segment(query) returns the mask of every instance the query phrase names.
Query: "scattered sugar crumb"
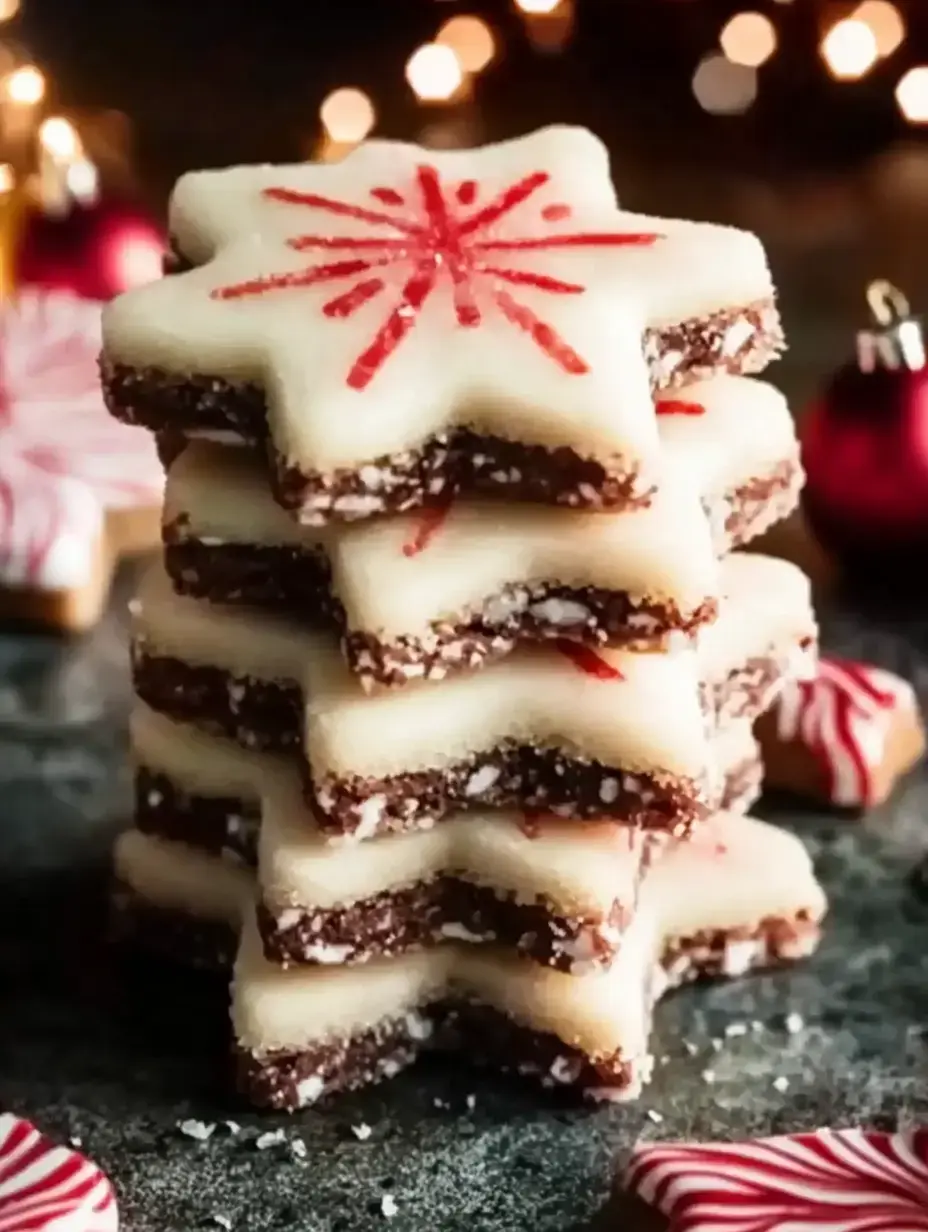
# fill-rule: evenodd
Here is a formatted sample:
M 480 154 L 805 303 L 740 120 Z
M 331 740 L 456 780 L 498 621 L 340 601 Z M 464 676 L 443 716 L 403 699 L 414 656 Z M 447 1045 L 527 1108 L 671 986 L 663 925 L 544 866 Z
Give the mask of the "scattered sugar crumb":
M 734 1038 L 746 1035 L 748 1031 L 748 1025 L 744 1022 L 733 1022 L 726 1025 L 724 1034 L 726 1038 Z
M 390 1194 L 384 1194 L 381 1200 L 381 1211 L 384 1217 L 390 1219 L 398 1214 L 398 1206 L 394 1197 Z
M 647 1109 L 647 1117 L 655 1124 L 661 1124 L 664 1119 L 663 1115 L 653 1109 Z
M 372 1135 L 372 1127 L 365 1123 L 358 1125 L 351 1125 L 351 1131 L 359 1141 L 367 1140 Z
M 765 1028 L 765 1024 L 760 1020 L 754 1019 L 751 1023 L 751 1031 L 755 1033 L 759 1033 L 763 1032 Z
M 710 1046 L 714 1052 L 720 1052 L 722 1048 L 723 1044 L 722 1040 L 716 1037 L 715 1037 L 710 1040 Z
M 789 1079 L 782 1075 L 775 1078 L 772 1085 L 779 1093 L 785 1093 L 789 1087 Z
M 295 1157 L 302 1160 L 307 1158 L 308 1152 L 307 1146 L 302 1139 L 297 1138 L 292 1140 L 289 1145 L 291 1152 Z
M 276 1145 L 283 1144 L 286 1140 L 286 1132 L 282 1129 L 278 1129 L 273 1131 L 268 1131 L 260 1135 L 255 1141 L 255 1147 L 259 1150 L 264 1150 Z
M 231 1135 L 237 1135 L 241 1130 L 241 1126 L 236 1122 L 232 1120 L 225 1120 L 223 1123 Z
M 70 1145 L 75 1148 L 80 1148 L 82 1145 L 82 1138 L 78 1135 L 72 1135 L 69 1139 Z
M 698 1051 L 698 1045 L 689 1040 L 684 1040 L 683 1043 L 684 1048 L 688 1055 L 692 1057 L 696 1055 Z
M 797 1034 L 802 1030 L 805 1024 L 802 1015 L 797 1012 L 791 1012 L 785 1017 L 784 1025 L 785 1029 L 788 1034 Z
M 704 1083 L 711 1084 L 715 1082 L 715 1072 L 711 1069 L 703 1069 L 701 1076 Z
M 220 1214 L 213 1214 L 209 1217 L 213 1224 L 226 1230 L 226 1232 L 230 1232 L 233 1226 L 232 1221 L 228 1216 Z
M 177 1123 L 177 1128 L 181 1134 L 198 1141 L 205 1142 L 212 1136 L 216 1127 L 214 1123 L 207 1123 L 194 1119 L 185 1119 Z
M 466 1106 L 469 1110 L 473 1110 L 476 1105 L 476 1095 L 472 1093 L 466 1096 Z
M 443 1109 L 449 1106 L 446 1101 L 445 1101 L 439 1097 L 435 1097 L 433 1100 L 433 1106 L 437 1109 Z

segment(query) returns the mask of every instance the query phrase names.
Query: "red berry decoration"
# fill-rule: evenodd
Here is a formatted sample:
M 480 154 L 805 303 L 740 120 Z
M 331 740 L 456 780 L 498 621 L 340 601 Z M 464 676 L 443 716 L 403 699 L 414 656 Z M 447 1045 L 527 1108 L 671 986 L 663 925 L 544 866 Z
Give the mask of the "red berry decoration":
M 810 525 L 824 547 L 836 556 L 849 580 L 883 579 L 895 588 L 914 582 L 923 571 L 917 563 L 928 548 L 928 366 L 921 322 L 911 315 L 905 295 L 883 281 L 869 287 L 868 300 L 875 322 L 858 335 L 857 360 L 839 370 L 800 424 L 803 460 L 808 476 L 803 502 Z

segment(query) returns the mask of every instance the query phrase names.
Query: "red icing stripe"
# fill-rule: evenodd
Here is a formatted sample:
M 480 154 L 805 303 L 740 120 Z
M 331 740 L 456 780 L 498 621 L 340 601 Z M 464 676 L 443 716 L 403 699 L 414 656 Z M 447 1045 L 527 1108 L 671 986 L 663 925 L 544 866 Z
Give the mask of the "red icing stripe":
M 625 679 L 621 672 L 598 655 L 594 650 L 580 643 L 572 642 L 566 639 L 556 639 L 553 644 L 561 654 L 573 662 L 575 666 L 586 674 L 604 681 L 620 681 Z
M 673 399 L 659 399 L 656 404 L 656 411 L 658 415 L 675 415 L 698 416 L 705 414 L 706 410 L 705 406 L 697 402 Z
M 448 518 L 450 511 L 450 502 L 445 504 L 433 506 L 423 510 L 420 516 L 413 537 L 403 545 L 402 550 L 404 556 L 411 557 L 418 555 L 426 549 L 436 534 Z

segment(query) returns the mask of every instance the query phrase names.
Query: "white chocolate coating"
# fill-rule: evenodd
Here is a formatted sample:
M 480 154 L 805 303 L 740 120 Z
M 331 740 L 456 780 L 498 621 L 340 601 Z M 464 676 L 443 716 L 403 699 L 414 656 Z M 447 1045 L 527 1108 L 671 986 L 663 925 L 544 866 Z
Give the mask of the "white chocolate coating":
M 344 1037 L 409 1012 L 449 987 L 471 995 L 528 1026 L 547 1031 L 594 1054 L 644 1054 L 650 1007 L 648 990 L 652 971 L 665 945 L 715 931 L 751 930 L 767 918 L 821 917 L 826 905 L 802 843 L 793 836 L 756 819 L 721 815 L 708 824 L 706 845 L 677 843 L 654 868 L 643 885 L 639 909 L 614 965 L 604 973 L 570 975 L 501 955 L 494 950 L 452 946 L 354 967 L 282 970 L 265 960 L 252 925 L 247 924 L 233 984 L 233 1024 L 241 1046 L 259 1054 L 278 1049 L 296 1050 L 331 1037 Z
M 447 766 L 508 739 L 556 746 L 631 772 L 666 772 L 700 779 L 711 759 L 698 699 L 697 679 L 720 683 L 752 657 L 794 647 L 798 638 L 815 632 L 806 579 L 795 567 L 777 560 L 734 553 L 722 566 L 723 589 L 731 598 L 696 654 L 683 650 L 661 655 L 602 650 L 598 656 L 621 672 L 622 680 L 602 680 L 588 675 L 555 649 L 525 647 L 480 671 L 366 695 L 327 637 L 305 633 L 289 622 L 176 596 L 159 565 L 146 574 L 138 599 L 134 626 L 150 651 L 223 668 L 239 676 L 300 681 L 306 690 L 306 748 L 317 781 L 327 774 L 376 776 Z
M 452 816 L 431 830 L 380 837 L 358 845 L 329 844 L 313 825 L 296 786 L 280 784 L 266 796 L 259 847 L 260 886 L 264 902 L 277 914 L 292 906 L 312 909 L 342 906 L 446 874 L 509 894 L 519 903 L 532 904 L 542 897 L 558 914 L 605 916 L 617 905 L 634 907 L 640 866 L 647 840 L 639 832 L 607 822 L 586 824 L 546 817 L 534 823 L 529 837 L 518 814 L 474 812 Z
M 685 619 L 717 592 L 719 583 L 708 530 L 697 506 L 697 496 L 715 503 L 719 521 L 728 513 L 727 495 L 797 459 L 795 432 L 785 399 L 771 386 L 755 380 L 722 376 L 688 386 L 682 396 L 705 407 L 704 416 L 664 415 L 658 419 L 666 455 L 668 482 L 662 483 L 649 507 L 615 514 L 577 512 L 565 509 L 464 501 L 454 504 L 423 552 L 404 554 L 423 522 L 421 513 L 319 528 L 297 525 L 271 497 L 264 466 L 248 453 L 196 441 L 171 466 L 165 505 L 165 525 L 181 525 L 181 536 L 213 543 L 290 545 L 323 552 L 331 562 L 334 590 L 344 606 L 349 629 L 384 637 L 423 636 L 431 623 L 475 613 L 508 586 L 549 584 L 626 591 L 635 599 L 674 603 Z
M 150 906 L 190 916 L 199 920 L 239 927 L 244 905 L 253 901 L 254 877 L 250 870 L 200 851 L 196 848 L 130 829 L 119 835 L 114 846 L 113 861 L 116 878 Z
M 687 650 L 665 655 L 604 651 L 600 657 L 621 673 L 623 679 L 603 680 L 590 676 L 553 648 L 525 648 L 483 670 L 437 682 L 414 682 L 402 689 L 365 695 L 330 639 L 304 633 L 282 621 L 218 607 L 174 595 L 160 566 L 146 574 L 136 605 L 136 629 L 151 651 L 228 669 L 237 675 L 300 681 L 306 692 L 305 749 L 317 782 L 327 774 L 377 776 L 449 766 L 508 740 L 560 747 L 577 756 L 594 759 L 630 772 L 670 773 L 701 781 L 710 757 L 704 721 L 699 702 L 696 654 Z
M 645 326 L 681 321 L 771 298 L 773 290 L 764 252 L 756 237 L 730 228 L 640 216 L 618 210 L 605 147 L 585 130 L 555 126 L 514 141 L 470 151 L 428 151 L 400 143 L 370 140 L 338 164 L 249 167 L 191 174 L 179 181 L 172 200 L 170 228 L 184 254 L 204 266 L 123 295 L 108 308 L 104 323 L 106 356 L 118 362 L 262 383 L 267 390 L 271 432 L 280 455 L 308 471 L 352 467 L 418 445 L 453 424 L 550 447 L 569 446 L 583 455 L 622 460 L 650 474 L 658 451 L 642 344 Z M 518 181 L 544 171 L 551 178 L 520 205 L 462 239 L 480 264 L 512 269 L 516 280 L 467 272 L 481 323 L 468 328 L 458 325 L 447 262 L 440 263 L 436 284 L 410 329 L 364 388 L 351 387 L 349 375 L 399 303 L 415 263 L 408 251 L 351 278 L 230 299 L 210 298 L 213 289 L 375 253 L 331 246 L 331 237 L 398 242 L 404 227 L 268 199 L 262 191 L 273 186 L 333 198 L 403 220 L 426 221 L 426 203 L 416 177 L 424 164 L 438 171 L 447 198 L 454 183 L 476 181 L 478 200 L 469 208 L 445 201 L 456 219 L 474 216 Z M 645 231 L 664 237 L 649 246 L 570 245 L 482 253 L 468 246 L 557 236 Z M 584 371 L 569 372 L 499 308 L 502 291 L 552 328 L 580 358 Z M 325 312 L 324 306 L 372 274 L 383 282 L 382 291 L 347 315 Z M 568 294 L 525 284 L 526 273 L 571 284 Z M 380 187 L 401 195 L 404 205 L 385 208 L 370 194 Z M 310 251 L 293 251 L 286 240 L 306 234 L 322 237 Z M 545 222 L 541 210 L 566 203 L 570 217 Z
M 811 597 L 811 585 L 807 576 L 795 565 L 787 561 L 754 553 L 737 552 L 725 559 L 721 569 L 722 610 L 718 620 L 699 630 L 697 648 L 703 679 L 720 682 L 751 659 L 773 655 L 789 657 L 792 674 L 807 678 L 815 672 L 815 648 L 803 652 L 800 647 L 804 640 L 816 641 L 818 632 Z
M 242 749 L 232 741 L 207 734 L 191 724 L 177 723 L 151 709 L 137 699 L 130 720 L 130 743 L 135 764 L 165 775 L 191 795 L 237 797 L 256 803 L 261 799 L 265 786 L 293 776 L 293 768 L 287 759 Z

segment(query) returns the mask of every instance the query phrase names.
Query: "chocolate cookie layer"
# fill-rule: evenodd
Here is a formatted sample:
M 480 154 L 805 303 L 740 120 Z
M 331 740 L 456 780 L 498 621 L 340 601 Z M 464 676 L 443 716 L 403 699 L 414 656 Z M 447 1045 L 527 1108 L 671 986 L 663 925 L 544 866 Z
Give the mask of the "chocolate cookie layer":
M 210 796 L 190 793 L 165 774 L 141 766 L 136 769 L 134 823 L 139 830 L 166 839 L 184 843 L 212 854 L 234 859 L 252 866 L 257 864 L 257 841 L 260 822 L 260 808 L 258 803 L 233 796 Z
M 423 1011 L 386 1021 L 353 1037 L 321 1042 L 303 1051 L 257 1055 L 238 1048 L 235 1052 L 239 1089 L 255 1106 L 292 1111 L 315 1103 L 328 1095 L 362 1087 L 395 1075 L 414 1061 L 424 1048 L 463 1051 L 469 1059 L 517 1075 L 540 1078 L 543 1085 L 577 1096 L 599 1094 L 606 1090 L 615 1095 L 634 1096 L 646 1080 L 651 1068 L 651 1058 L 593 1057 L 566 1045 L 555 1035 L 521 1025 L 498 1011 L 469 1001 L 446 1000 Z
M 267 959 L 282 965 L 355 963 L 398 954 L 450 940 L 504 945 L 541 964 L 570 971 L 609 966 L 621 943 L 622 934 L 634 915 L 634 906 L 616 903 L 607 918 L 565 917 L 545 901 L 519 902 L 511 893 L 450 876 L 441 876 L 336 909 L 288 908 L 274 915 L 266 906 L 258 906 L 258 923 Z
M 191 435 L 221 432 L 250 443 L 264 443 L 271 457 L 276 497 L 285 507 L 299 509 L 303 522 L 356 518 L 409 509 L 460 493 L 492 493 L 506 498 L 589 508 L 625 508 L 647 499 L 637 475 L 618 464 L 613 468 L 563 447 L 554 450 L 477 434 L 466 428 L 433 436 L 416 449 L 377 458 L 356 469 L 302 473 L 277 454 L 268 436 L 267 407 L 263 389 L 254 383 L 234 384 L 211 374 L 178 375 L 154 368 L 133 367 L 104 360 L 100 363 L 104 392 L 110 411 L 119 419 L 160 432 Z M 645 332 L 644 348 L 655 388 L 668 388 L 719 372 L 752 374 L 760 371 L 784 349 L 782 331 L 772 299 Z
M 759 969 L 788 964 L 810 956 L 816 949 L 821 938 L 821 923 L 804 911 L 792 917 L 772 917 L 762 920 L 756 927 L 698 933 L 694 936 L 666 944 L 662 960 L 668 987 L 675 987 L 700 978 L 737 977 Z
M 506 744 L 454 765 L 379 779 L 350 776 L 313 778 L 310 768 L 302 763 L 306 779 L 306 797 L 324 831 L 364 838 L 431 825 L 451 811 L 480 807 L 544 810 L 566 817 L 615 819 L 631 825 L 680 834 L 706 812 L 702 788 L 689 780 L 623 773 L 622 769 L 567 756 L 562 750 Z M 133 653 L 133 675 L 136 693 L 148 706 L 178 721 L 191 722 L 257 750 L 288 750 L 299 746 L 302 711 L 299 686 L 292 682 L 262 682 L 236 677 L 216 668 L 190 664 L 168 656 L 150 655 L 138 644 Z M 259 705 L 250 705 L 253 694 Z

